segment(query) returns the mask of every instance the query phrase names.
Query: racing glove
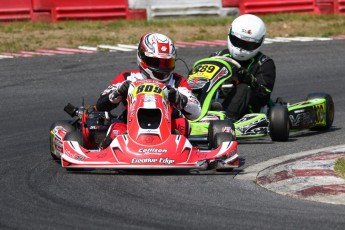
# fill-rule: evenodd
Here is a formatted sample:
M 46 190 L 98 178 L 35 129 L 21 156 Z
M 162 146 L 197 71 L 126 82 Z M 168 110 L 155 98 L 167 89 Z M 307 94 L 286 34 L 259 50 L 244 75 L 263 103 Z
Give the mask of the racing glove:
M 238 69 L 237 72 L 239 82 L 247 84 L 251 87 L 254 88 L 256 88 L 258 85 L 257 79 L 255 78 L 253 74 L 249 73 L 245 68 L 242 67 Z
M 109 95 L 109 99 L 112 103 L 117 104 L 123 99 L 126 99 L 128 92 L 129 86 L 131 82 L 132 81 L 126 80 L 117 87 L 117 89 L 113 90 Z
M 183 110 L 186 105 L 188 101 L 188 97 L 182 94 L 175 88 L 170 88 L 169 91 L 168 95 L 168 99 L 173 105 L 175 107 L 179 110 Z

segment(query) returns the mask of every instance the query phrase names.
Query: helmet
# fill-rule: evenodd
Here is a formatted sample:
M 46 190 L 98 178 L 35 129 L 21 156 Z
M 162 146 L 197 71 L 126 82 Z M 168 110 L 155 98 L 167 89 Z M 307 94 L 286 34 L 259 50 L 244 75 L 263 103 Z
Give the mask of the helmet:
M 249 14 L 245 14 L 236 18 L 233 22 L 229 30 L 228 37 L 228 48 L 231 56 L 237 60 L 241 61 L 245 61 L 250 59 L 256 55 L 259 52 L 264 40 L 266 33 L 266 27 L 263 21 L 258 17 L 254 15 Z
M 142 36 L 139 45 L 138 44 L 137 59 L 138 65 L 141 71 L 146 77 L 163 82 L 169 80 L 175 67 L 176 51 L 173 43 L 171 39 L 166 36 L 162 34 L 156 33 L 147 33 Z

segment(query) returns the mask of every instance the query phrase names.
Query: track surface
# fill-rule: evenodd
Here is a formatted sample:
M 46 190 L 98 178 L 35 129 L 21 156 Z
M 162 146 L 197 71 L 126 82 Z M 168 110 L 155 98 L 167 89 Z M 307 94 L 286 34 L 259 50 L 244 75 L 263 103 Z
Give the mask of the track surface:
M 235 179 L 234 174 L 189 174 L 185 171 L 135 172 L 85 174 L 69 173 L 52 160 L 49 154 L 49 126 L 54 120 L 68 119 L 62 108 L 69 102 L 79 106 L 84 95 L 87 104 L 92 104 L 118 71 L 136 68 L 136 60 L 135 51 L 127 53 L 104 53 L 47 57 L 21 58 L 0 61 L 0 131 L 0 174 L 0 229 L 7 229 L 195 229 L 344 229 L 345 221 L 345 206 L 320 203 L 290 198 L 270 192 L 248 181 Z M 309 92 L 325 91 L 332 94 L 336 107 L 335 120 L 332 129 L 326 133 L 305 132 L 292 135 L 288 143 L 273 143 L 268 138 L 240 142 L 239 150 L 245 162 L 244 167 L 276 157 L 297 152 L 343 144 L 345 139 L 345 96 L 344 91 L 345 83 L 344 68 L 345 40 L 337 41 L 278 43 L 265 45 L 264 51 L 276 61 L 278 76 L 273 97 L 281 96 L 289 102 L 303 101 Z M 224 47 L 203 47 L 192 49 L 179 49 L 178 53 L 190 66 L 197 59 Z M 182 62 L 178 62 L 177 70 L 183 74 L 187 72 Z

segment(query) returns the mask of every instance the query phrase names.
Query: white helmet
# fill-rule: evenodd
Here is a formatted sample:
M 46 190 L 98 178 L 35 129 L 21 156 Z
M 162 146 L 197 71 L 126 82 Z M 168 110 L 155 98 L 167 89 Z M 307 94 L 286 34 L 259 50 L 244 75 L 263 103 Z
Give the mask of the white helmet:
M 138 65 L 142 73 L 148 78 L 164 82 L 168 80 L 172 75 L 173 70 L 175 69 L 176 51 L 173 43 L 171 39 L 166 36 L 162 34 L 156 33 L 147 33 L 142 36 L 138 48 L 137 55 L 137 59 Z
M 266 28 L 264 22 L 258 17 L 254 15 L 249 14 L 245 14 L 236 18 L 233 22 L 229 30 L 228 37 L 228 48 L 231 55 L 234 59 L 241 61 L 245 61 L 250 59 L 256 55 L 260 50 L 265 38 L 266 32 Z

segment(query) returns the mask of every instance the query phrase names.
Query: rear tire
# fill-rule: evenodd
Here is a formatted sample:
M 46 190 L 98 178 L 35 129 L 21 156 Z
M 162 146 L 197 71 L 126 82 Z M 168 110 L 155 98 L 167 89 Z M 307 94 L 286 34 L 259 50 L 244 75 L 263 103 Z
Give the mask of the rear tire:
M 311 128 L 311 130 L 320 131 L 328 130 L 332 126 L 334 118 L 334 111 L 335 111 L 334 107 L 334 103 L 332 98 L 331 95 L 330 95 L 326 93 L 310 93 L 309 95 L 308 93 L 307 100 L 309 100 L 319 98 L 325 99 L 326 101 L 326 125 L 324 126 L 318 126 Z
M 277 141 L 284 142 L 288 140 L 289 136 L 289 122 L 288 111 L 287 107 L 281 105 L 277 105 L 273 107 L 272 107 L 269 112 L 268 117 L 270 123 L 269 126 L 269 134 L 272 140 L 273 141 Z
M 211 121 L 209 126 L 208 133 L 209 148 L 211 149 L 216 148 L 218 147 L 216 143 L 217 142 L 216 135 L 220 133 L 225 133 L 229 135 L 231 135 L 233 140 L 236 140 L 236 137 L 234 136 L 235 132 L 235 128 L 233 123 L 229 120 L 218 120 L 216 121 Z

